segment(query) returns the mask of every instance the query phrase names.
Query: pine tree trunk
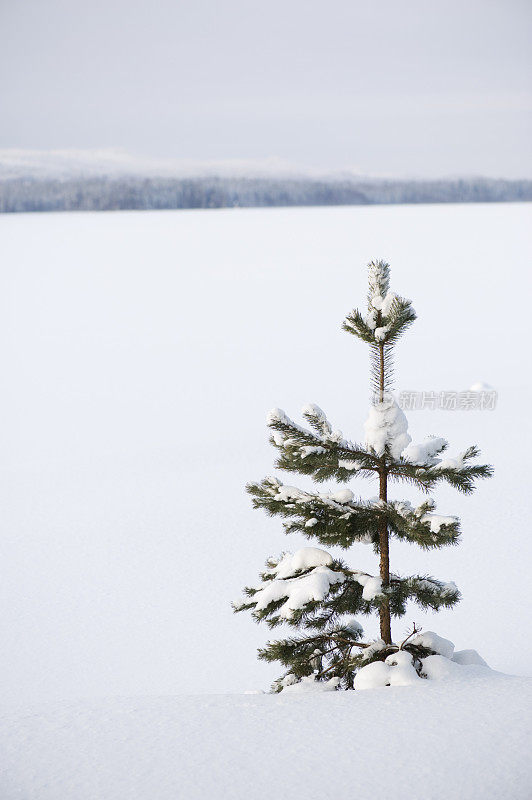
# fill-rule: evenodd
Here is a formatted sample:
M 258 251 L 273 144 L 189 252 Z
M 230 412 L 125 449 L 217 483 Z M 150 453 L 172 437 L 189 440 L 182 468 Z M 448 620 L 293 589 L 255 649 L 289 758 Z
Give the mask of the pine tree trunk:
M 386 521 L 380 522 L 379 535 L 380 567 L 380 575 L 383 589 L 389 585 L 389 538 L 388 529 Z M 381 639 L 388 644 L 392 643 L 391 632 L 391 621 L 389 603 L 387 598 L 383 602 L 380 608 L 380 633 Z M 387 502 L 387 475 L 384 468 L 379 474 L 380 484 L 379 496 L 381 500 Z
M 390 576 L 389 569 L 389 540 L 388 527 L 386 521 L 381 521 L 379 528 L 380 575 L 383 589 L 389 585 Z M 382 640 L 388 644 L 392 644 L 391 631 L 391 622 L 389 602 L 388 597 L 383 602 L 380 608 L 380 635 Z M 387 503 L 387 473 L 384 463 L 379 473 L 379 499 Z M 382 402 L 384 398 L 385 375 L 384 360 L 384 345 L 380 344 L 380 401 Z

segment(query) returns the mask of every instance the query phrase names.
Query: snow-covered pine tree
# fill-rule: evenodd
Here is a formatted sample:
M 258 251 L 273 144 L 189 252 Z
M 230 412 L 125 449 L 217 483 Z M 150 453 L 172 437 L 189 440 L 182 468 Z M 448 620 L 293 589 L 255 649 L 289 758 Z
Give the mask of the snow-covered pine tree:
M 271 476 L 247 486 L 255 507 L 285 518 L 285 533 L 299 533 L 326 546 L 339 546 L 346 550 L 359 542 L 370 543 L 379 558 L 379 573 L 374 576 L 355 569 L 320 548 L 306 547 L 267 561 L 259 588 L 245 588 L 246 599 L 233 607 L 237 611 L 250 610 L 256 621 L 265 621 L 271 629 L 284 623 L 299 631 L 297 635 L 269 643 L 258 652 L 261 659 L 281 662 L 286 671 L 272 686 L 277 691 L 308 676 L 336 687 L 353 688 L 357 671 L 373 661 L 384 660 L 401 649 L 408 652 L 409 663 L 421 671 L 420 659 L 436 651 L 427 639 L 413 634 L 400 644 L 393 644 L 390 618 L 404 616 L 408 600 L 434 611 L 457 604 L 460 596 L 457 586 L 425 575 L 399 576 L 389 571 L 389 537 L 405 540 L 427 550 L 457 543 L 461 532 L 458 517 L 436 515 L 434 500 L 428 499 L 415 508 L 409 502 L 388 499 L 388 481 L 406 481 L 427 493 L 444 480 L 465 494 L 472 492 L 474 479 L 491 476 L 491 466 L 471 463 L 480 451 L 473 445 L 454 458 L 441 457 L 448 444 L 443 438 L 430 438 L 418 445 L 412 444 L 405 415 L 392 396 L 393 351 L 401 335 L 417 318 L 410 301 L 389 291 L 390 266 L 382 261 L 369 263 L 368 313 L 364 316 L 356 309 L 343 322 L 343 329 L 367 343 L 370 349 L 373 397 L 365 427 L 365 446 L 344 439 L 341 431 L 333 429 L 322 409 L 312 404 L 303 408 L 303 415 L 310 427 L 300 427 L 278 408 L 270 412 L 267 423 L 272 432 L 270 440 L 279 453 L 276 466 L 285 471 L 311 476 L 317 482 L 333 481 L 343 484 L 358 476 L 378 480 L 379 498 L 363 501 L 345 487 L 332 492 L 302 491 Z M 364 643 L 362 627 L 353 616 L 375 613 L 380 617 L 380 640 Z

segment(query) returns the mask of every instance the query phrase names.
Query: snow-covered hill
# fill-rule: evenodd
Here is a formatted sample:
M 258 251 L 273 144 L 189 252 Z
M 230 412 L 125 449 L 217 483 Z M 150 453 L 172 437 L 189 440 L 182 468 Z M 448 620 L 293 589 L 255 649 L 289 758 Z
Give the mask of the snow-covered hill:
M 532 787 L 532 763 L 529 757 L 530 715 L 524 712 L 532 701 L 532 680 L 508 677 L 481 667 L 462 667 L 464 678 L 446 683 L 419 681 L 419 685 L 342 693 L 334 692 L 306 695 L 204 696 L 112 699 L 24 710 L 0 714 L 0 748 L 2 752 L 1 800 L 177 800 L 219 800 L 262 800 L 265 796 L 284 800 L 320 800 L 329 796 L 344 800 L 354 796 L 402 800 L 526 800 Z
M 443 202 L 489 202 L 532 200 L 532 181 L 469 176 L 426 179 L 363 176 L 353 169 L 330 171 L 294 164 L 275 158 L 252 160 L 198 161 L 141 157 L 123 150 L 52 150 L 48 151 L 0 149 L 0 213 L 47 211 L 139 210 L 198 208 L 354 205 Z
M 247 177 L 324 177 L 324 171 L 292 164 L 277 158 L 269 158 L 253 160 L 238 159 L 203 161 L 187 159 L 176 159 L 141 156 L 120 148 L 94 149 L 69 149 L 39 150 L 0 148 L 0 179 L 29 178 L 41 179 L 52 178 L 63 180 L 73 178 L 137 176 L 152 177 L 197 177 L 206 176 Z M 358 174 L 350 169 L 341 173 L 341 177 L 353 177 Z

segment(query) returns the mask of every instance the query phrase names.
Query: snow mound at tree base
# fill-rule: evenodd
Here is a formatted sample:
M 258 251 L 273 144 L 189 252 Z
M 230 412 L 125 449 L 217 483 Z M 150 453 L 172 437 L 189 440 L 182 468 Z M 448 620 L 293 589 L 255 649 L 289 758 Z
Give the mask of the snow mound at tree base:
M 354 681 L 354 690 L 363 690 L 388 686 L 405 686 L 417 684 L 423 679 L 439 681 L 461 681 L 466 682 L 479 676 L 481 677 L 493 672 L 475 649 L 456 651 L 453 642 L 440 636 L 431 630 L 416 636 L 406 643 L 404 649 L 395 644 L 387 645 L 381 640 L 372 643 L 364 650 L 373 660 L 360 668 L 356 674 Z M 284 687 L 280 690 L 286 694 L 332 691 L 340 688 L 338 678 L 318 680 L 317 673 L 297 680 L 294 675 L 288 673 L 280 684 Z
M 328 797 L 343 799 L 367 795 L 376 800 L 448 800 L 456 798 L 463 800 L 524 800 L 530 796 L 532 765 L 528 752 L 531 723 L 525 710 L 532 700 L 532 679 L 510 677 L 476 665 L 461 667 L 469 680 L 418 681 L 416 685 L 391 687 L 371 692 L 339 691 L 303 694 L 213 695 L 148 698 L 121 698 L 79 702 L 75 704 L 6 711 L 0 714 L 0 749 L 2 753 L 1 800 L 149 800 L 220 800 L 257 800 L 272 796 L 279 800 L 321 800 Z
M 401 649 L 387 656 L 384 660 L 374 661 L 361 668 L 355 676 L 354 685 L 355 691 L 386 686 L 404 686 L 418 683 L 422 679 L 442 681 L 451 680 L 468 682 L 472 678 L 492 671 L 476 650 L 464 650 L 455 652 L 454 643 L 429 630 L 413 638 L 410 644 L 414 647 L 422 647 L 430 650 L 434 653 L 423 658 L 417 658 L 412 653 Z
M 440 681 L 455 681 L 468 683 L 472 679 L 485 676 L 494 672 L 488 666 L 476 663 L 470 664 L 461 664 L 441 655 L 431 655 L 421 660 L 420 665 L 416 670 L 413 657 L 405 651 L 400 651 L 387 657 L 385 661 L 375 661 L 362 668 L 355 677 L 355 690 L 361 690 L 386 686 L 405 686 L 419 683 L 424 679 Z M 473 653 L 477 651 L 468 651 Z

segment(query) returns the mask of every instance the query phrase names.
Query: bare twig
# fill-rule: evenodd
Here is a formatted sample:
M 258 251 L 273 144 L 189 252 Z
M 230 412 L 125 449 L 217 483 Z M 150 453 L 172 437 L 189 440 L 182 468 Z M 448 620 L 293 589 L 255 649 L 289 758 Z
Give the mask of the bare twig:
M 401 651 L 406 643 L 410 639 L 416 634 L 420 632 L 423 628 L 417 628 L 415 622 L 413 622 L 413 629 L 400 645 L 399 648 Z

